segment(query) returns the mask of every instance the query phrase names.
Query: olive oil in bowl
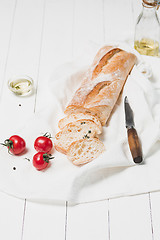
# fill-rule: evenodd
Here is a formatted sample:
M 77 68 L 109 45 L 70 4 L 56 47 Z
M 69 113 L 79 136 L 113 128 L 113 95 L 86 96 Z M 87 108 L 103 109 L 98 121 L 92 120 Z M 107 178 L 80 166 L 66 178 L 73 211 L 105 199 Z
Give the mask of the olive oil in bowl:
M 32 92 L 33 86 L 33 81 L 30 77 L 26 76 L 21 76 L 13 78 L 8 81 L 8 85 L 10 90 L 18 95 L 22 95 L 23 96 L 27 95 Z
M 134 43 L 134 47 L 139 53 L 143 55 L 154 56 L 158 56 L 159 54 L 159 44 L 158 42 L 151 39 L 146 39 L 144 38 L 140 41 L 135 41 Z

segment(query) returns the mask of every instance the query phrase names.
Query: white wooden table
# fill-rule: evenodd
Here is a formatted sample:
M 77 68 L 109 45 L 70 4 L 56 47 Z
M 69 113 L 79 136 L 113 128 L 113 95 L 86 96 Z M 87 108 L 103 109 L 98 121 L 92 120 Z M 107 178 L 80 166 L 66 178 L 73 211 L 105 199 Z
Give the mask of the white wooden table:
M 141 0 L 0 0 L 0 108 L 1 116 L 8 111 L 13 111 L 13 120 L 22 121 L 42 107 L 43 91 L 50 75 L 57 66 L 79 55 L 85 48 L 86 44 L 91 43 L 102 43 L 112 39 L 116 40 L 120 40 L 127 36 L 133 37 L 135 21 L 141 9 Z M 4 193 L 0 193 L 0 239 L 7 240 L 49 240 L 53 239 L 60 240 L 107 240 L 117 240 L 121 239 L 126 240 L 160 240 L 160 229 L 159 225 L 160 219 L 160 192 L 148 193 L 136 196 L 112 199 L 91 203 L 81 204 L 73 207 L 67 202 L 63 205 L 55 205 L 35 203 L 25 200 L 15 198 Z M 14 98 L 12 94 L 8 94 L 7 83 L 7 79 L 14 74 L 18 74 L 19 72 L 27 74 L 33 78 L 35 82 L 36 90 L 35 94 L 27 98 Z

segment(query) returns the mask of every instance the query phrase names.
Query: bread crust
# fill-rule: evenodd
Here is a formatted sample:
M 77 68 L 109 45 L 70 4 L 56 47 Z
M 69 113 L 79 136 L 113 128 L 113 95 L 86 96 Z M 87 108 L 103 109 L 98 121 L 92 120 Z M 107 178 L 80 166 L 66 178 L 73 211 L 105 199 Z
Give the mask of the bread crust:
M 126 80 L 136 61 L 136 56 L 121 49 L 110 46 L 106 46 L 100 49 L 95 58 L 92 65 L 88 70 L 80 86 L 75 93 L 70 103 L 66 108 L 65 113 L 68 114 L 75 112 L 81 111 L 85 112 L 89 111 L 92 114 L 97 116 L 104 126 L 108 119 L 115 104 L 124 85 Z
M 55 144 L 54 143 L 54 147 L 57 151 L 66 155 L 67 153 L 67 151 L 63 148 Z

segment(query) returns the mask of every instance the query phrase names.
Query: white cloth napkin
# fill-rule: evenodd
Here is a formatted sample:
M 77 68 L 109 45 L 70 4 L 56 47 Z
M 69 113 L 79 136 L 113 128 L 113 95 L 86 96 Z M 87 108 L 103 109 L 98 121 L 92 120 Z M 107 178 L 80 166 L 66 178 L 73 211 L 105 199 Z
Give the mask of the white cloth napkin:
M 105 144 L 106 150 L 102 155 L 93 161 L 81 167 L 74 166 L 63 154 L 53 150 L 53 154 L 55 158 L 47 169 L 43 171 L 37 171 L 32 165 L 32 161 L 28 161 L 24 159 L 26 157 L 30 159 L 36 153 L 33 147 L 33 143 L 36 137 L 47 131 L 51 132 L 53 137 L 58 130 L 58 120 L 64 117 L 63 110 L 77 88 L 84 73 L 91 62 L 99 46 L 93 49 L 87 54 L 71 63 L 60 66 L 50 79 L 49 86 L 52 97 L 52 103 L 48 110 L 39 112 L 18 132 L 27 142 L 28 150 L 23 156 L 12 156 L 8 154 L 6 148 L 0 147 L 0 159 L 1 163 L 0 172 L 0 190 L 21 198 L 26 198 L 31 200 L 44 202 L 51 201 L 60 203 L 62 201 L 70 201 L 74 203 L 80 203 L 136 194 L 160 190 L 160 175 L 159 171 L 160 167 L 160 144 L 159 140 L 160 134 L 160 102 L 159 87 L 160 78 L 159 59 L 151 57 L 141 57 L 131 48 L 127 45 L 122 43 L 118 46 L 134 53 L 138 56 L 138 63 L 133 69 L 128 78 L 122 93 L 115 107 L 109 122 L 103 129 L 103 133 L 100 137 Z M 139 165 L 133 163 L 127 140 L 127 132 L 125 127 L 124 104 L 124 97 L 127 96 L 134 113 L 135 125 L 142 144 L 144 160 L 143 164 Z M 1 128 L 1 132 L 0 141 L 4 140 L 6 133 L 5 128 Z M 12 169 L 16 166 L 16 170 Z

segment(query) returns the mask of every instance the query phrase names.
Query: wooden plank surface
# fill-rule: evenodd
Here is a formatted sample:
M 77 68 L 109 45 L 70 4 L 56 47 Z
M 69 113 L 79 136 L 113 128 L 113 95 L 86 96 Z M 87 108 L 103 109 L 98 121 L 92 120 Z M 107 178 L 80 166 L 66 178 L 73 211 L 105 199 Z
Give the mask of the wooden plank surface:
M 46 107 L 47 95 L 51 94 L 49 87 L 49 81 L 55 80 L 51 77 L 54 75 L 54 71 L 61 65 L 71 60 L 73 51 L 72 47 L 73 43 L 73 23 L 74 1 L 72 0 L 68 1 L 62 0 L 57 1 L 46 1 L 44 16 L 44 26 L 42 38 L 42 43 L 40 61 L 38 78 L 37 91 L 35 106 L 35 111 L 37 112 Z M 45 96 L 45 101 L 43 100 Z
M 44 0 L 39 1 L 39 0 L 20 1 L 17 0 L 17 4 L 13 23 L 12 36 L 11 35 L 10 45 L 4 76 L 4 82 L 2 91 L 1 95 L 0 110 L 7 118 L 0 119 L 0 123 L 1 127 L 4 125 L 8 125 L 8 132 L 12 130 L 9 123 L 9 119 L 12 119 L 12 127 L 14 124 L 15 129 L 20 128 L 24 125 L 25 121 L 31 116 L 34 111 L 35 93 L 27 98 L 18 97 L 10 92 L 8 88 L 7 83 L 8 79 L 16 75 L 28 75 L 33 78 L 36 86 L 39 67 L 39 63 L 41 43 L 41 37 L 43 25 L 44 4 Z M 3 131 L 3 128 L 0 130 Z
M 132 1 L 124 0 L 118 1 L 120 0 L 114 0 L 114 5 L 112 1 L 106 0 L 104 2 L 104 20 L 105 28 L 104 26 L 105 34 L 105 41 L 107 42 L 128 40 L 133 39 L 134 32 L 133 15 Z M 136 1 L 137 3 L 137 0 L 133 0 Z
M 160 229 L 159 225 L 160 221 L 160 192 L 153 192 L 155 193 L 150 193 L 150 202 L 151 214 L 152 228 L 153 240 L 159 240 L 160 236 Z
M 22 236 L 23 221 L 24 211 L 24 201 L 5 194 L 5 193 L 0 192 L 0 239 L 8 240 L 17 239 L 15 240 L 20 240 Z
M 6 68 L 10 46 L 11 39 L 13 28 L 15 14 L 17 3 L 17 1 L 7 0 L 5 1 L 0 1 L 0 30 L 1 34 L 0 41 L 0 80 L 0 100 L 1 98 L 1 93 L 4 80 L 4 76 Z
M 5 194 L 5 193 L 0 192 L 0 239 L 9 240 L 15 239 L 20 240 L 22 235 L 22 228 L 24 209 L 24 201 Z M 1 101 L 2 93 L 2 88 L 4 81 L 4 77 L 10 49 L 11 39 L 13 31 L 14 19 L 17 5 L 17 1 L 11 0 L 7 0 L 3 1 L 0 1 L 0 30 L 1 34 L 0 41 L 0 99 Z M 8 179 L 4 179 L 5 182 Z
M 66 216 L 65 205 L 60 205 L 35 203 L 27 201 L 29 202 L 26 203 L 25 218 L 23 230 L 23 240 L 29 240 L 27 239 L 33 240 L 31 239 L 46 240 L 44 239 L 51 240 L 55 239 L 60 240 L 64 240 L 65 238 L 65 222 Z
M 85 52 L 89 52 L 90 51 L 90 47 L 95 44 L 102 44 L 104 41 L 104 32 L 103 5 L 103 1 L 101 0 L 94 0 L 96 1 L 89 0 L 83 1 L 75 0 L 74 14 L 73 33 L 73 56 L 75 57 L 82 56 Z
M 75 240 L 73 239 L 79 240 L 83 239 L 84 240 L 92 239 L 93 240 L 101 239 L 102 240 L 109 239 L 109 235 L 108 216 L 108 201 L 106 200 L 107 201 L 102 201 L 91 203 L 82 204 L 75 206 L 68 206 L 67 211 L 67 221 L 66 236 L 66 240 Z
M 143 194 L 145 195 L 140 195 L 109 200 L 109 207 L 110 235 L 110 240 L 124 239 L 128 239 L 133 240 L 138 239 L 153 240 L 152 231 L 151 218 L 150 211 L 150 207 L 148 194 Z

